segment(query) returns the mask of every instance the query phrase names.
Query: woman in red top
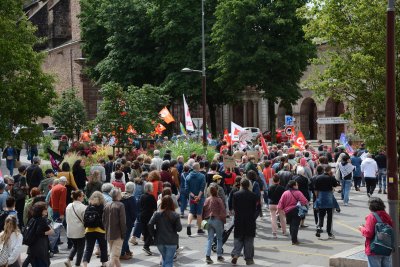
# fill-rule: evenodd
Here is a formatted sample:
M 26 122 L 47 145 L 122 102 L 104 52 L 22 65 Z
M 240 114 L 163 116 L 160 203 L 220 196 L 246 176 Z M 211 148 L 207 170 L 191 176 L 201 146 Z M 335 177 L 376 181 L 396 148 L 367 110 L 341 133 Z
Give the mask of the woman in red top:
M 271 161 L 270 160 L 266 160 L 268 161 L 265 161 L 265 166 L 263 172 L 263 176 L 264 174 L 265 180 L 267 185 L 270 185 L 271 180 L 274 176 L 275 175 L 275 171 L 272 167 L 271 165 Z
M 123 176 L 123 172 L 118 170 L 118 171 L 115 172 L 115 179 L 112 183 L 113 186 L 119 188 L 120 188 L 121 192 L 125 192 L 125 185 L 122 180 Z
M 232 188 L 236 178 L 236 173 L 231 171 L 231 168 L 226 168 L 225 174 L 224 184 L 225 182 L 226 190 L 227 194 L 229 194 Z
M 369 206 L 370 214 L 366 216 L 366 221 L 365 225 L 360 225 L 358 228 L 363 236 L 366 238 L 365 243 L 365 253 L 368 259 L 368 267 L 388 267 L 392 266 L 391 261 L 391 256 L 376 255 L 371 251 L 370 246 L 371 242 L 375 235 L 375 227 L 377 220 L 374 215 L 375 212 L 379 216 L 383 223 L 385 223 L 393 227 L 393 223 L 391 218 L 389 214 L 385 210 L 385 206 L 383 202 L 380 198 L 376 197 L 371 197 L 368 202 Z

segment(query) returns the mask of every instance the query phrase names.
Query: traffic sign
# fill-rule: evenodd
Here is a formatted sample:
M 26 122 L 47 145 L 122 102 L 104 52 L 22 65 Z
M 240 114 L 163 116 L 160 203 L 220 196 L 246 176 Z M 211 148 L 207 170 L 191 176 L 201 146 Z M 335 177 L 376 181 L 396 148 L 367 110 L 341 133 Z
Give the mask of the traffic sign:
M 285 116 L 285 126 L 289 126 L 293 125 L 294 120 L 292 116 L 286 115 Z
M 197 128 L 199 129 L 202 128 L 203 122 L 203 118 L 192 118 L 192 120 L 196 127 Z
M 319 118 L 315 121 L 319 124 L 347 124 L 349 122 L 348 120 L 341 117 L 321 117 L 323 118 Z
M 284 131 L 286 136 L 292 136 L 292 135 L 294 132 L 294 126 L 286 126 Z

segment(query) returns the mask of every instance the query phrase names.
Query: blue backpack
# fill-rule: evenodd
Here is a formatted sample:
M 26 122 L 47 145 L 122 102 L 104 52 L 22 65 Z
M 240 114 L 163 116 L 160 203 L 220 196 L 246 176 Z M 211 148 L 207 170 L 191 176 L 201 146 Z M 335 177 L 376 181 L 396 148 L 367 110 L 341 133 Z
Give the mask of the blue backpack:
M 372 252 L 377 255 L 388 256 L 390 256 L 394 249 L 394 233 L 393 229 L 390 225 L 383 222 L 382 221 L 380 217 L 377 213 L 373 212 L 374 217 L 376 218 L 377 222 L 375 226 L 375 235 L 370 245 L 371 252 Z

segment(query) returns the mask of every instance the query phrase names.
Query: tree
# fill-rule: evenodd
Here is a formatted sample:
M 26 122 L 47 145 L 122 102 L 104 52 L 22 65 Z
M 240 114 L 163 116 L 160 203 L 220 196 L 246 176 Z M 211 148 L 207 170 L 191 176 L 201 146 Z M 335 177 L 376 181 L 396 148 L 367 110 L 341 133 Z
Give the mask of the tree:
M 201 69 L 201 2 L 197 0 L 181 0 L 177 1 L 157 0 L 118 0 L 114 1 L 84 0 L 82 6 L 81 23 L 85 54 L 92 64 L 89 69 L 92 78 L 101 83 L 116 82 L 125 87 L 132 85 L 140 87 L 145 84 L 164 87 L 171 96 L 171 101 L 182 98 L 182 94 L 186 95 L 190 104 L 197 104 L 201 102 L 201 84 L 200 76 L 188 75 L 179 71 L 186 66 L 195 69 Z M 210 113 L 212 131 L 215 133 L 216 124 L 215 119 L 215 110 L 218 105 L 229 103 L 237 99 L 242 88 L 236 88 L 232 91 L 224 90 L 215 81 L 215 70 L 207 69 L 207 101 Z M 206 21 L 206 46 L 207 66 L 212 65 L 216 58 L 210 39 L 211 30 L 215 21 L 214 12 L 217 4 L 216 0 L 206 1 L 205 11 Z
M 64 133 L 71 138 L 73 138 L 74 134 L 79 138 L 80 131 L 86 123 L 87 117 L 84 104 L 82 100 L 77 97 L 78 91 L 74 87 L 62 92 L 61 98 L 58 101 L 52 113 L 52 119 L 54 124 Z
M 312 18 L 305 30 L 309 38 L 326 41 L 329 48 L 328 52 L 323 54 L 315 63 L 325 66 L 324 70 L 316 74 L 314 78 L 309 81 L 310 86 L 320 98 L 329 97 L 346 103 L 348 107 L 345 115 L 352 120 L 356 133 L 364 140 L 371 151 L 376 151 L 385 144 L 385 110 L 384 106 L 385 100 L 385 56 L 386 46 L 385 42 L 386 30 L 386 1 L 382 0 L 367 1 L 335 0 L 321 1 L 313 0 L 311 6 L 305 10 L 304 15 Z M 396 76 L 397 104 L 400 100 L 399 85 L 400 66 L 397 61 L 396 69 L 397 77 Z M 397 37 L 397 54 L 400 46 L 399 40 Z M 400 29 L 396 27 L 396 35 L 400 34 Z M 400 118 L 399 109 L 397 105 L 397 117 Z M 399 131 L 400 124 L 398 119 L 397 127 Z
M 99 113 L 95 121 L 99 125 L 100 131 L 108 133 L 113 133 L 120 143 L 127 144 L 129 137 L 133 137 L 139 134 L 152 132 L 159 121 L 158 112 L 168 103 L 169 97 L 165 92 L 164 88 L 147 85 L 143 85 L 142 87 L 128 86 L 127 90 L 117 83 L 110 82 L 103 85 L 101 89 L 101 93 L 103 97 L 103 101 L 100 107 Z
M 299 82 L 309 62 L 315 53 L 315 46 L 309 41 L 305 39 L 302 27 L 306 23 L 306 19 L 299 17 L 296 12 L 308 2 L 304 0 L 229 0 L 220 2 L 216 10 L 216 22 L 212 31 L 212 41 L 216 48 L 218 57 L 213 67 L 217 72 L 216 80 L 222 88 L 226 88 L 228 91 L 249 86 L 261 91 L 269 103 L 270 126 L 275 127 L 275 117 L 274 104 L 279 100 L 292 104 L 296 102 L 300 96 L 299 89 Z
M 0 27 L 1 31 L 0 40 L 0 91 L 3 95 L 0 99 L 0 127 L 2 130 L 0 133 L 0 145 L 7 141 L 20 146 L 24 140 L 30 143 L 36 143 L 41 133 L 40 127 L 34 123 L 39 118 L 49 115 L 56 95 L 53 88 L 53 77 L 42 72 L 41 65 L 45 56 L 41 53 L 34 51 L 33 46 L 40 41 L 35 35 L 35 29 L 27 19 L 22 10 L 22 0 L 14 1 L 0 1 Z M 22 134 L 13 135 L 12 130 L 13 126 L 21 126 L 26 127 Z

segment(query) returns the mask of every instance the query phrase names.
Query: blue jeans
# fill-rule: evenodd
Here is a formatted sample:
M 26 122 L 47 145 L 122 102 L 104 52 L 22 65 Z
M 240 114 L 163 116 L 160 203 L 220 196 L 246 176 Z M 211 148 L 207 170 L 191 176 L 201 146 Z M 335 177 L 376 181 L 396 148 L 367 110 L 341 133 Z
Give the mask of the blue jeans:
M 224 225 L 222 221 L 216 218 L 212 217 L 208 220 L 208 237 L 206 251 L 206 256 L 211 256 L 211 252 L 212 244 L 214 239 L 214 235 L 216 235 L 217 243 L 217 254 L 218 256 L 222 256 L 222 250 L 223 242 L 222 237 L 224 229 Z
M 13 173 L 15 161 L 13 160 L 6 160 L 6 166 L 9 171 L 11 177 L 12 175 L 13 177 Z
M 372 256 L 367 256 L 368 262 L 368 267 L 392 267 L 391 256 L 386 256 L 374 255 Z
M 379 190 L 386 190 L 387 178 L 387 169 L 385 168 L 380 168 L 378 171 L 378 180 Z
M 348 204 L 349 200 L 349 196 L 352 184 L 352 181 L 350 180 L 342 180 L 342 186 L 343 186 L 342 190 L 344 198 L 342 199 L 344 199 L 344 203 L 347 204 Z
M 141 216 L 138 216 L 136 220 L 133 232 L 133 236 L 137 237 L 135 238 L 140 238 L 140 237 L 142 233 L 142 222 L 141 224 L 139 217 Z
M 132 224 L 131 226 L 127 226 L 127 229 L 125 237 L 123 241 L 122 249 L 121 252 L 121 256 L 125 255 L 125 254 L 131 250 L 129 250 L 129 246 L 128 242 L 130 237 L 131 237 L 131 234 L 133 226 Z
M 161 256 L 162 254 L 162 267 L 173 267 L 173 259 L 176 251 L 177 245 L 165 245 L 159 244 L 161 245 L 157 245 L 158 251 L 159 249 Z
M 186 193 L 184 192 L 180 192 L 180 210 L 182 215 L 183 215 L 185 210 L 186 210 L 188 202 L 188 197 Z

